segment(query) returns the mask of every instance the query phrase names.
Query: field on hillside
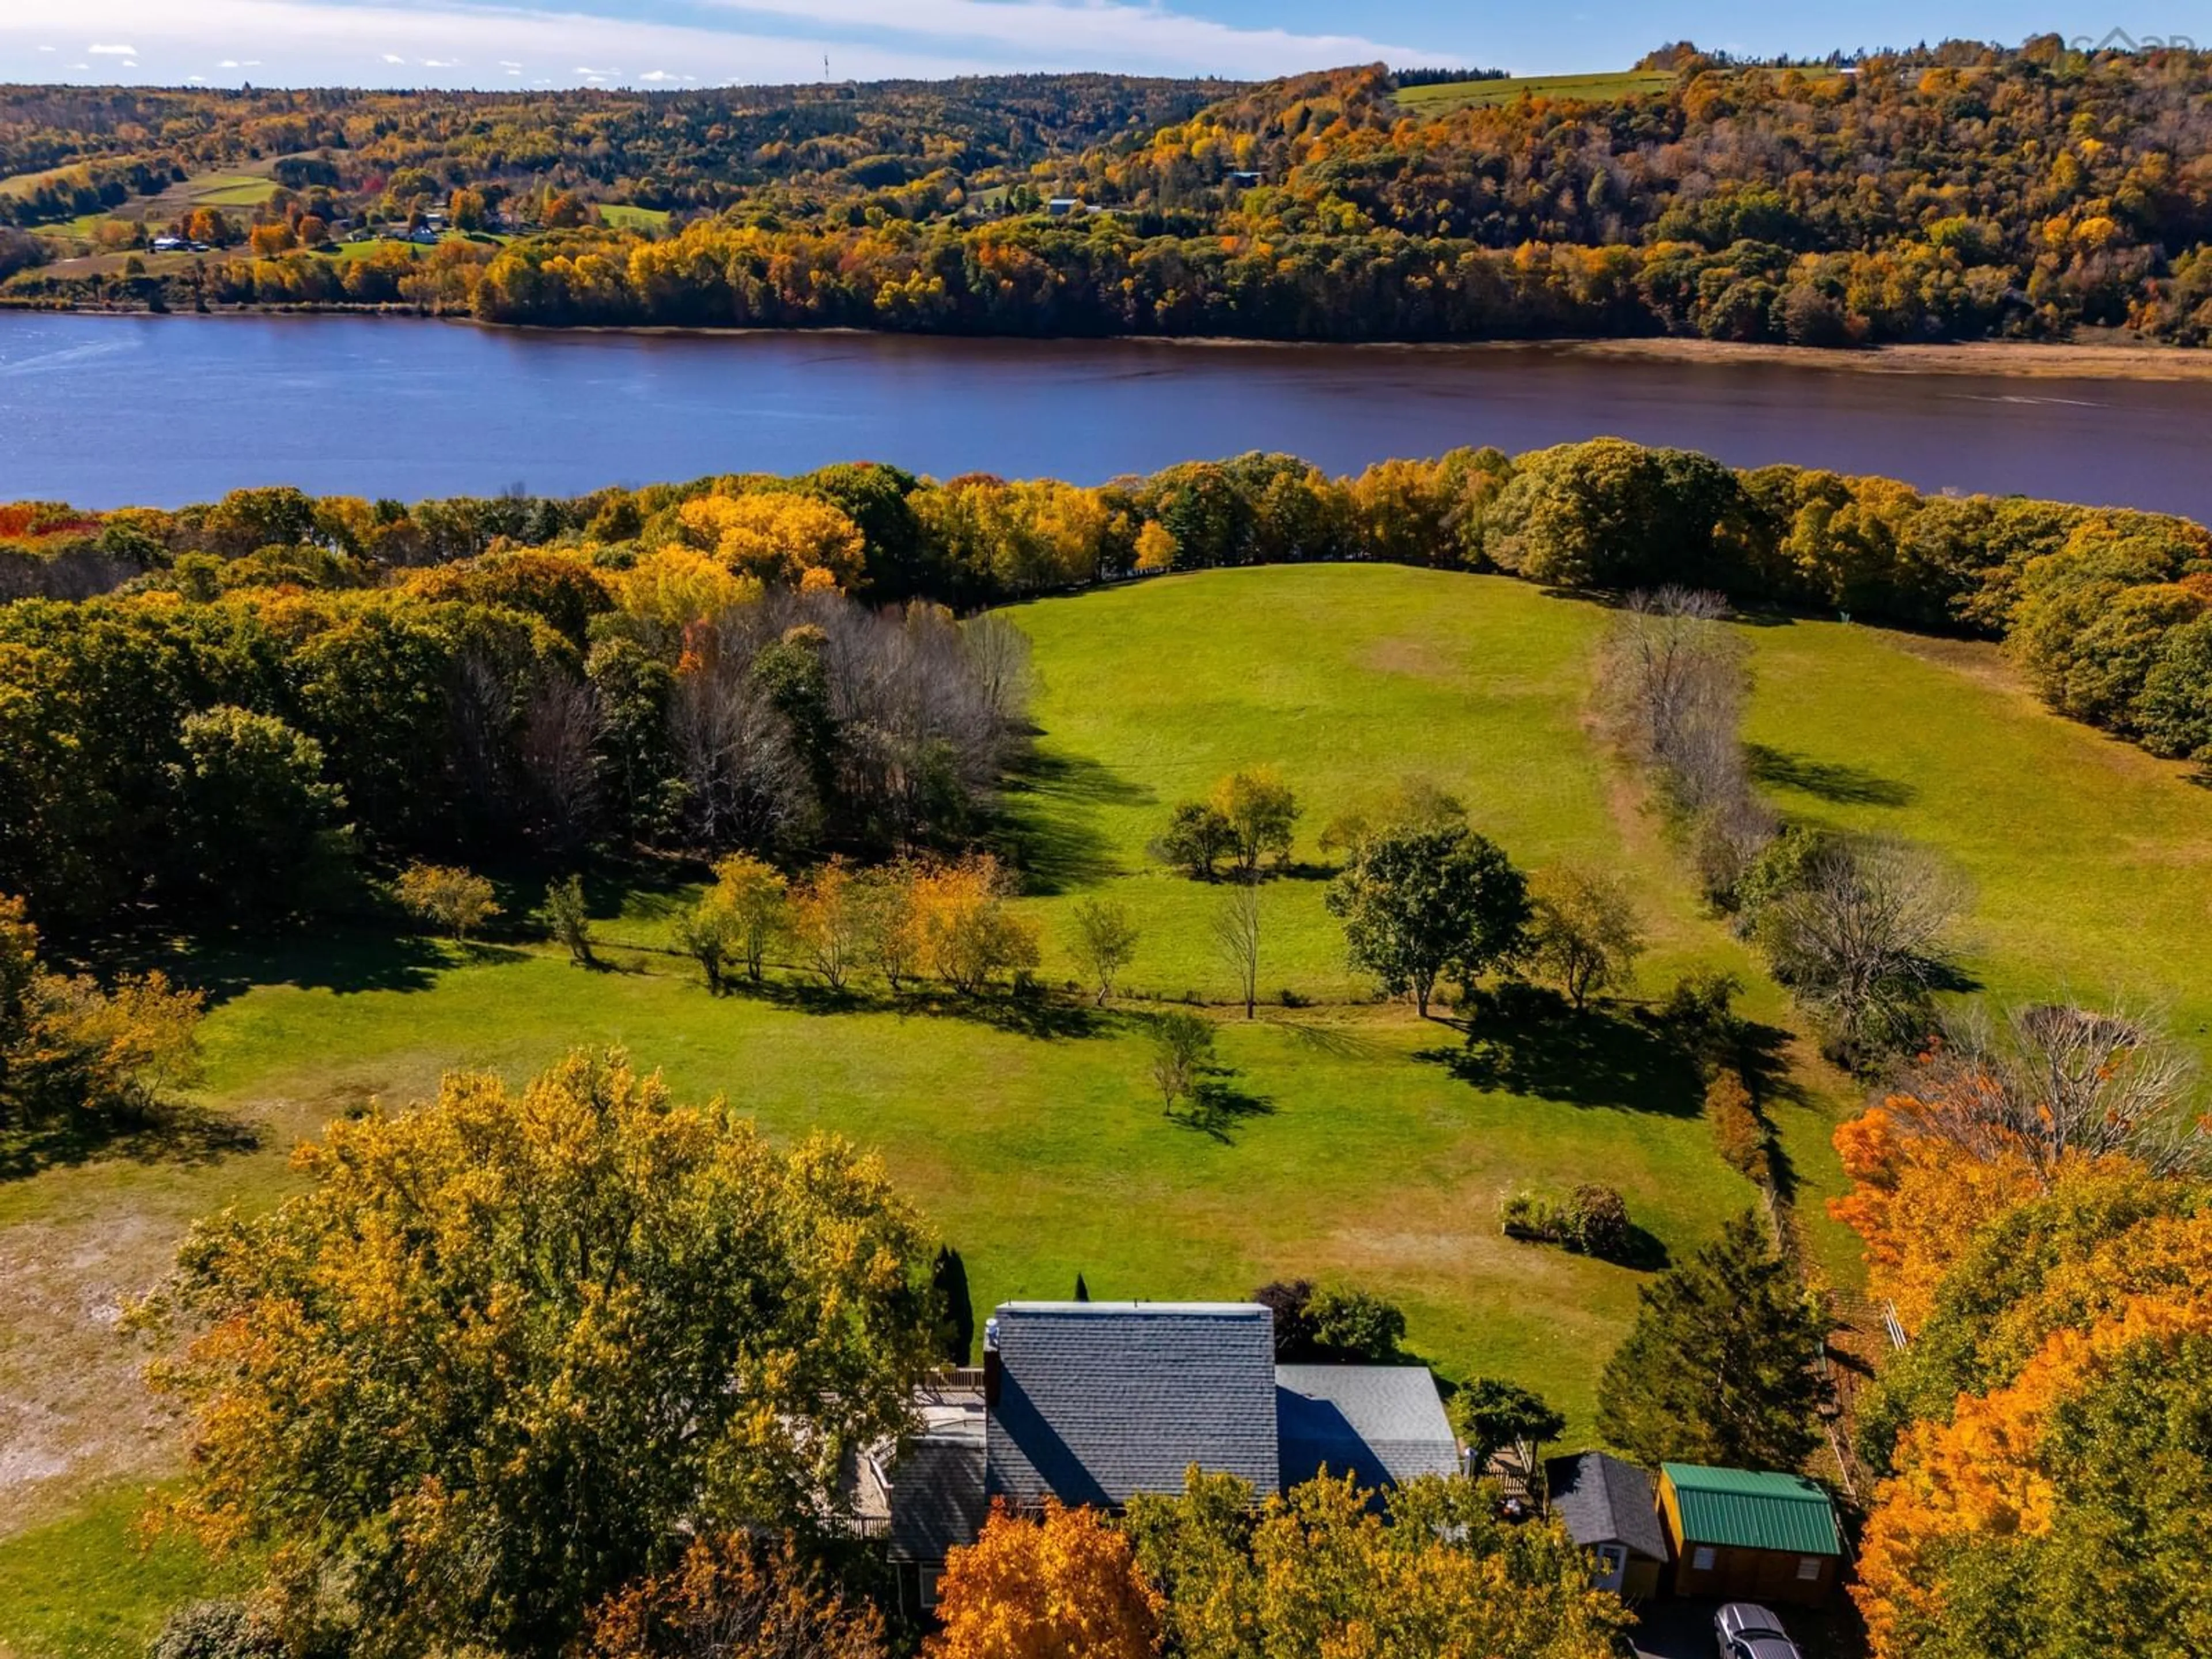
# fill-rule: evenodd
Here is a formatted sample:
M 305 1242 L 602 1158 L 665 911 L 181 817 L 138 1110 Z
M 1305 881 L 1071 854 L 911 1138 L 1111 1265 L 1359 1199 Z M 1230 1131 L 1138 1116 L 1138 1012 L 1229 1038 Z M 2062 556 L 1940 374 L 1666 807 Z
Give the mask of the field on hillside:
M 1396 94 L 1397 102 L 1409 111 L 1425 116 L 1439 116 L 1457 109 L 1513 102 L 1524 94 L 1533 97 L 1602 100 L 1662 91 L 1674 82 L 1672 72 L 1631 70 L 1594 74 L 1512 77 L 1432 84 L 1401 88 Z
M 1619 870 L 1634 884 L 1652 942 L 1638 994 L 1659 994 L 1683 967 L 1716 963 L 1746 975 L 1753 1014 L 1785 1028 L 1788 1006 L 1723 926 L 1701 914 L 1671 848 L 1581 720 L 1590 654 L 1606 613 L 1509 580 L 1386 567 L 1336 566 L 1210 572 L 1026 605 L 1012 613 L 1036 642 L 1038 752 L 1012 797 L 1008 836 L 1030 871 L 1050 979 L 1064 976 L 1066 910 L 1086 894 L 1122 898 L 1144 928 L 1130 988 L 1225 1003 L 1232 987 L 1207 941 L 1220 890 L 1167 872 L 1145 854 L 1173 803 L 1239 764 L 1276 763 L 1302 794 L 1297 867 L 1265 887 L 1261 1017 L 1249 1024 L 1217 1006 L 1226 1073 L 1207 1121 L 1170 1121 L 1150 1091 L 1139 1015 L 830 1000 L 785 976 L 768 993 L 712 999 L 661 945 L 681 890 L 601 895 L 615 972 L 588 974 L 546 949 L 329 939 L 204 955 L 185 964 L 211 991 L 204 1127 L 186 1156 L 155 1149 L 0 1185 L 0 1399 L 14 1403 L 0 1451 L 0 1653 L 129 1653 L 196 1569 L 171 1555 L 135 1574 L 117 1560 L 131 1489 L 174 1468 L 174 1443 L 112 1327 L 115 1307 L 150 1281 L 193 1215 L 283 1193 L 288 1146 L 335 1114 L 421 1097 L 457 1065 L 527 1073 L 573 1042 L 623 1042 L 686 1096 L 726 1092 L 781 1135 L 828 1127 L 872 1146 L 968 1263 L 976 1301 L 1066 1294 L 1079 1271 L 1099 1296 L 1235 1296 L 1277 1274 L 1358 1282 L 1406 1306 L 1411 1348 L 1452 1378 L 1496 1372 L 1540 1388 L 1588 1431 L 1595 1372 L 1632 1315 L 1642 1273 L 1500 1239 L 1495 1199 L 1507 1184 L 1614 1184 L 1660 1249 L 1679 1256 L 1753 1196 L 1714 1152 L 1692 1073 L 1626 1004 L 1578 1018 L 1463 1030 L 1370 1001 L 1322 908 L 1320 829 L 1413 773 L 1440 783 L 1525 867 L 1574 859 Z M 1966 966 L 1996 992 L 2156 994 L 2199 1040 L 2212 1018 L 2212 797 L 2171 768 L 2041 711 L 1987 651 L 1834 623 L 1753 628 L 1759 679 L 1750 734 L 1770 796 L 1791 813 L 1921 839 L 1949 855 L 1976 886 Z M 1839 1179 L 1826 1135 L 1854 1092 L 1778 1030 L 1792 1085 L 1774 1107 L 1818 1256 L 1838 1279 L 1850 1273 L 1850 1243 L 1817 1213 Z M 99 1623 L 80 1628 L 58 1590 L 15 1596 L 51 1562 Z

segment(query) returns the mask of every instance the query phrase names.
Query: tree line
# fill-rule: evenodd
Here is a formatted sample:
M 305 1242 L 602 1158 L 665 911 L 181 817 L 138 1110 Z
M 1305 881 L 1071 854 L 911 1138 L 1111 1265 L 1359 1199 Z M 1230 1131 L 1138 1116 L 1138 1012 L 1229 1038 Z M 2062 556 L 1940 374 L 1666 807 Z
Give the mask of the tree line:
M 1897 483 L 1784 466 L 1736 471 L 1700 455 L 1601 439 L 1510 458 L 1493 449 L 1377 465 L 1341 479 L 1282 454 L 1182 465 L 1094 488 L 970 474 L 939 483 L 880 465 L 844 465 L 790 478 L 737 475 L 560 500 L 525 496 L 400 502 L 257 489 L 176 511 L 0 506 L 1 610 L 0 884 L 50 925 L 140 902 L 220 905 L 257 919 L 320 908 L 350 859 L 430 856 L 465 842 L 567 861 L 592 846 L 869 853 L 958 847 L 979 832 L 1020 730 L 1029 670 L 1018 629 L 945 612 L 1128 577 L 1226 565 L 1360 558 L 1482 570 L 1593 592 L 1681 591 L 2001 639 L 2051 706 L 2172 757 L 2212 758 L 2212 535 L 2186 520 L 2014 498 L 1928 496 Z M 1702 827 L 1701 866 L 1716 896 L 1733 890 L 1767 841 L 1730 723 L 1741 698 L 1723 629 L 1702 630 L 1722 654 L 1706 664 L 1664 637 L 1699 620 L 1646 617 L 1639 663 L 1660 723 L 1638 738 Z M 1237 811 L 1265 809 L 1264 779 L 1249 802 L 1193 802 L 1166 830 L 1179 860 L 1253 866 L 1274 830 L 1222 831 Z
M 1825 347 L 1934 337 L 2062 337 L 2078 325 L 2122 325 L 2190 345 L 2212 336 L 2212 180 L 2203 169 L 2209 53 L 2081 53 L 2047 35 L 2009 49 L 1967 41 L 1863 58 L 1851 70 L 1741 66 L 1685 46 L 1666 53 L 1667 86 L 1608 97 L 1530 96 L 1437 114 L 1397 101 L 1400 81 L 1377 64 L 1239 88 L 1085 76 L 673 94 L 112 94 L 41 97 L 33 120 L 99 126 L 21 145 L 24 157 L 82 156 L 70 175 L 117 168 L 118 102 L 186 137 L 129 165 L 169 169 L 278 155 L 276 193 L 234 234 L 258 256 L 120 276 L 18 276 L 9 292 L 29 301 L 412 307 L 514 323 L 866 327 L 945 333 L 1238 335 L 1284 339 L 1440 339 L 1666 334 Z M 491 214 L 526 234 L 336 262 L 301 247 L 300 222 L 370 214 L 414 224 L 429 207 L 481 227 Z M 676 210 L 687 222 L 650 229 L 593 214 L 591 198 Z M 1075 224 L 1036 211 L 1051 191 L 1085 204 Z M 20 216 L 58 211 L 35 191 L 9 209 Z

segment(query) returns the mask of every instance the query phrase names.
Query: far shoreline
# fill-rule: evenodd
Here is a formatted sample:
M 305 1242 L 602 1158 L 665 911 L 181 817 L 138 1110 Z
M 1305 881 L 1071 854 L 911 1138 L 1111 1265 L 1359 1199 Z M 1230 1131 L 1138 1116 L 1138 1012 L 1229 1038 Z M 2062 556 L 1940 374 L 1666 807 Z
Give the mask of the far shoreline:
M 2002 340 L 1902 343 L 1854 348 L 1820 348 L 1665 337 L 1523 338 L 1455 341 L 1290 341 L 1235 336 L 975 334 L 846 327 L 703 327 L 674 325 L 558 325 L 495 323 L 469 315 L 435 315 L 405 308 L 240 306 L 197 311 L 4 304 L 0 314 L 203 319 L 350 318 L 458 325 L 502 334 L 717 338 L 793 337 L 884 337 L 951 342 L 1109 344 L 1184 349 L 1295 350 L 1337 349 L 1389 353 L 1539 353 L 1601 362 L 1607 359 L 1723 367 L 1759 365 L 1879 375 L 1982 377 L 2028 380 L 2123 380 L 2179 383 L 2212 381 L 2212 350 L 2136 341 L 2048 343 Z

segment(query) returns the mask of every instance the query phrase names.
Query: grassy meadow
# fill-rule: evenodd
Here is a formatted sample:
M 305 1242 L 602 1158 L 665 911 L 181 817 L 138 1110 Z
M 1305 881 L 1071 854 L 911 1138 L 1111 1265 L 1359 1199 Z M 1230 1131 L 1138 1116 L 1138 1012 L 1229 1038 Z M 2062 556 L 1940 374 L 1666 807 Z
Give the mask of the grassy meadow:
M 1592 100 L 1613 100 L 1665 90 L 1674 81 L 1672 72 L 1630 70 L 1588 74 L 1508 77 L 1401 88 L 1396 94 L 1396 102 L 1410 112 L 1431 118 L 1461 109 L 1513 102 L 1525 94 L 1532 97 Z
M 1218 1006 L 1224 1075 L 1205 1121 L 1170 1120 L 1150 1090 L 1140 1013 L 1058 1004 L 1044 1013 L 824 997 L 786 975 L 766 992 L 713 999 L 662 945 L 682 890 L 599 894 L 611 970 L 590 974 L 544 948 L 328 937 L 204 954 L 186 965 L 211 990 L 202 1120 L 186 1139 L 0 1183 L 0 1395 L 15 1414 L 0 1453 L 0 1656 L 128 1654 L 203 1565 L 179 1545 L 138 1562 L 119 1516 L 177 1464 L 173 1430 L 135 1380 L 142 1357 L 112 1330 L 115 1309 L 157 1275 L 191 1218 L 228 1203 L 268 1204 L 288 1188 L 287 1148 L 334 1115 L 422 1097 L 455 1066 L 526 1075 L 573 1043 L 623 1043 L 686 1097 L 725 1092 L 783 1136 L 827 1127 L 872 1147 L 967 1262 L 977 1304 L 1066 1293 L 1079 1271 L 1098 1296 L 1236 1296 L 1278 1274 L 1359 1283 L 1407 1308 L 1410 1347 L 1451 1378 L 1498 1373 L 1541 1389 L 1588 1434 L 1596 1370 L 1632 1316 L 1644 1273 L 1501 1239 L 1494 1205 L 1508 1184 L 1617 1186 L 1657 1253 L 1684 1254 L 1753 1195 L 1714 1152 L 1692 1075 L 1625 1002 L 1581 1018 L 1473 1032 L 1376 1002 L 1344 966 L 1316 842 L 1328 820 L 1417 774 L 1440 783 L 1525 867 L 1574 859 L 1620 872 L 1634 885 L 1651 940 L 1637 997 L 1657 996 L 1685 967 L 1717 964 L 1742 975 L 1789 1073 L 1774 1106 L 1818 1259 L 1841 1281 L 1854 1270 L 1849 1241 L 1818 1214 L 1839 1178 L 1826 1137 L 1855 1093 L 1790 1036 L 1788 1006 L 1723 926 L 1704 915 L 1655 820 L 1584 728 L 1582 708 L 1602 610 L 1504 580 L 1383 567 L 1328 566 L 1201 573 L 1018 607 L 1039 670 L 1036 753 L 1012 795 L 1006 838 L 1028 870 L 1050 980 L 1066 977 L 1066 909 L 1088 894 L 1122 899 L 1144 928 L 1129 989 L 1226 1004 L 1232 988 L 1206 932 L 1221 891 L 1163 870 L 1145 852 L 1172 805 L 1239 764 L 1276 763 L 1301 793 L 1297 864 L 1265 887 L 1261 1017 Z M 1752 628 L 1759 676 L 1750 731 L 1764 787 L 1790 813 L 1922 840 L 1952 858 L 1974 886 L 1965 965 L 1996 994 L 2155 996 L 2199 1042 L 2212 1016 L 2212 796 L 2172 768 L 2042 711 L 1989 650 L 1832 623 Z M 96 1617 L 20 1590 L 51 1560 L 96 1601 Z

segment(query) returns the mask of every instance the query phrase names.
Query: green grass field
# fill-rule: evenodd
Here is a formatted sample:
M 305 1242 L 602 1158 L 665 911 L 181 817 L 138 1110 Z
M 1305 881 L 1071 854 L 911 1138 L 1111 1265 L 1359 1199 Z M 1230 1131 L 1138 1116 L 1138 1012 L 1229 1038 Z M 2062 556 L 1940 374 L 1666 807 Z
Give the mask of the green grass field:
M 829 1127 L 873 1147 L 968 1262 L 977 1301 L 1065 1294 L 1079 1271 L 1100 1296 L 1236 1296 L 1277 1273 L 1359 1282 L 1407 1307 L 1410 1346 L 1453 1377 L 1493 1371 L 1540 1387 L 1588 1430 L 1595 1372 L 1632 1315 L 1642 1273 L 1499 1238 L 1494 1200 L 1507 1183 L 1610 1182 L 1666 1250 L 1685 1252 L 1753 1195 L 1713 1152 L 1691 1075 L 1626 1009 L 1468 1042 L 1455 1029 L 1371 1002 L 1345 967 L 1316 874 L 1300 871 L 1267 886 L 1262 1017 L 1249 1024 L 1219 1009 L 1227 1097 L 1209 1125 L 1169 1121 L 1148 1091 L 1141 1030 L 1127 1011 L 1031 1022 L 947 1009 L 825 1005 L 797 986 L 714 1000 L 656 945 L 680 892 L 605 896 L 613 972 L 584 973 L 548 951 L 357 939 L 204 957 L 195 969 L 215 988 L 204 1097 L 215 1122 L 250 1126 L 251 1150 L 204 1133 L 186 1154 L 116 1158 L 0 1185 L 0 1395 L 23 1406 L 11 1519 L 0 1522 L 0 1654 L 124 1653 L 200 1567 L 187 1556 L 133 1570 L 115 1518 L 131 1491 L 174 1470 L 173 1431 L 134 1381 L 141 1357 L 112 1331 L 113 1305 L 151 1280 L 191 1218 L 228 1203 L 266 1204 L 287 1189 L 286 1147 L 337 1112 L 420 1097 L 457 1065 L 525 1074 L 574 1042 L 623 1043 L 685 1095 L 726 1092 L 781 1135 Z M 1066 908 L 1087 893 L 1121 897 L 1146 930 L 1130 987 L 1225 1001 L 1231 985 L 1206 942 L 1218 891 L 1158 868 L 1143 852 L 1171 803 L 1242 763 L 1279 764 L 1305 799 L 1301 859 L 1328 818 L 1418 772 L 1444 786 L 1524 866 L 1575 858 L 1621 871 L 1636 886 L 1653 943 L 1639 991 L 1656 994 L 1683 966 L 1713 962 L 1746 975 L 1754 1015 L 1783 1024 L 1787 1006 L 1722 926 L 1700 914 L 1671 848 L 1582 724 L 1583 696 L 1603 611 L 1501 579 L 1343 565 L 1203 573 L 1018 608 L 1037 647 L 1040 742 L 1010 814 L 1056 976 Z M 1751 732 L 1771 797 L 1793 813 L 1921 839 L 1954 858 L 1976 885 L 1966 965 L 2001 994 L 2124 988 L 2160 998 L 2199 1039 L 2212 1015 L 2212 797 L 2160 763 L 2042 712 L 1988 651 L 1830 623 L 1752 629 L 1759 678 Z M 1819 1258 L 1839 1278 L 1851 1272 L 1849 1241 L 1817 1213 L 1838 1177 L 1826 1135 L 1852 1091 L 1792 1044 L 1794 1093 L 1774 1107 Z M 64 1543 L 99 1613 L 69 1617 L 9 1593 Z
M 1513 102 L 1525 94 L 1533 97 L 1599 101 L 1662 91 L 1674 82 L 1672 72 L 1631 70 L 1595 74 L 1517 77 L 1442 83 L 1407 88 L 1396 94 L 1398 104 L 1413 112 L 1434 117 L 1458 109 Z
M 599 204 L 597 208 L 599 216 L 609 226 L 616 228 L 656 232 L 665 228 L 671 216 L 669 211 L 623 204 Z

